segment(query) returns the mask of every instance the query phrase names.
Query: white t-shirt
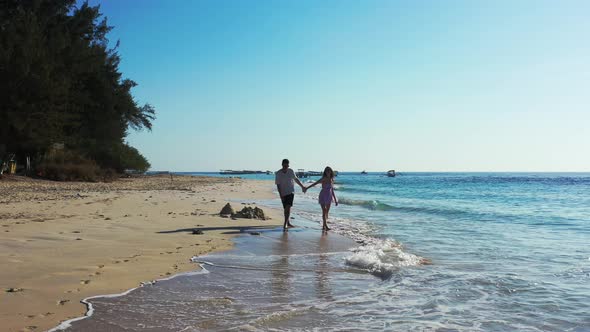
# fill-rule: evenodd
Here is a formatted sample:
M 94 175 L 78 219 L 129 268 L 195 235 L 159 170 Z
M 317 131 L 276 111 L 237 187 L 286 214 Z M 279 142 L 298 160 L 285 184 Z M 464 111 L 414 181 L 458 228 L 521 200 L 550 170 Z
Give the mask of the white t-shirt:
M 286 172 L 281 169 L 275 173 L 275 184 L 279 185 L 279 188 L 281 197 L 291 194 L 295 192 L 294 181 L 297 178 L 296 175 L 292 169 L 288 168 Z

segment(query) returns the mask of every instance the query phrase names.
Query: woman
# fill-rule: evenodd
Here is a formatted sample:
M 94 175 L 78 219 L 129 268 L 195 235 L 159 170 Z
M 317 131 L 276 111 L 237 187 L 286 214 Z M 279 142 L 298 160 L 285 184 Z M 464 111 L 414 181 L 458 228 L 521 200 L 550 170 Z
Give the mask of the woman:
M 334 173 L 332 169 L 328 166 L 324 170 L 322 178 L 314 183 L 307 187 L 306 190 L 320 183 L 322 184 L 322 188 L 320 192 L 318 200 L 320 205 L 322 209 L 322 213 L 323 225 L 322 230 L 325 231 L 331 230 L 327 225 L 328 215 L 332 201 L 334 201 L 336 206 L 338 206 L 338 202 L 333 189 L 334 177 Z

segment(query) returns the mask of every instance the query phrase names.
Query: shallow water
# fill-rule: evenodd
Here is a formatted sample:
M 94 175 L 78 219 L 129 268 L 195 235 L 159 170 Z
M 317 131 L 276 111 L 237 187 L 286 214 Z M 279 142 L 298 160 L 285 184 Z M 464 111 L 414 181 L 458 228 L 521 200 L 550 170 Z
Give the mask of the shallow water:
M 235 251 L 197 258 L 220 266 L 204 265 L 210 273 L 181 277 L 139 289 L 124 297 L 92 300 L 96 308 L 96 315 L 89 319 L 75 323 L 75 330 L 125 331 L 143 330 L 164 331 L 304 329 L 430 331 L 590 331 L 590 231 L 590 174 L 570 173 L 407 173 L 391 179 L 379 174 L 361 175 L 344 173 L 337 178 L 336 191 L 342 204 L 331 211 L 333 233 L 323 238 L 319 230 L 320 212 L 315 188 L 306 194 L 297 194 L 295 199 L 296 223 L 300 228 L 285 235 L 276 231 L 263 232 L 261 237 L 248 235 L 239 238 Z M 259 203 L 279 207 L 278 200 Z

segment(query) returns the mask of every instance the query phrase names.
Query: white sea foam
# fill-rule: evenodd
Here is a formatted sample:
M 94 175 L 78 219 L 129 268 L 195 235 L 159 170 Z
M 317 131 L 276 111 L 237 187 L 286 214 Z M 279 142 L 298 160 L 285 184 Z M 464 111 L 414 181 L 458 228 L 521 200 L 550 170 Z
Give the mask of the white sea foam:
M 345 264 L 362 269 L 380 277 L 385 278 L 389 277 L 398 268 L 422 265 L 427 261 L 424 258 L 404 251 L 401 244 L 391 239 L 381 239 L 370 236 L 376 231 L 373 225 L 364 221 L 347 219 L 346 218 L 330 217 L 330 226 L 333 232 L 350 238 L 360 244 L 360 246 L 350 249 L 351 254 L 345 257 Z M 316 222 L 321 223 L 321 216 L 316 214 L 303 212 L 298 214 L 307 219 Z
M 373 274 L 386 278 L 390 276 L 397 269 L 404 267 L 421 265 L 425 260 L 421 257 L 403 251 L 400 245 L 389 239 L 383 240 L 375 239 L 372 243 L 359 246 L 351 250 L 352 254 L 344 259 L 348 265 L 367 270 Z

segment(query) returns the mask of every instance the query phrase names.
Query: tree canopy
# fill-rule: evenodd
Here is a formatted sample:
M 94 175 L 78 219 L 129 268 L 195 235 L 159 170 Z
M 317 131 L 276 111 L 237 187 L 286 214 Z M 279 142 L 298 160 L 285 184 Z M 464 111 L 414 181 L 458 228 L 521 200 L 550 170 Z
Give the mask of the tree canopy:
M 124 142 L 130 130 L 151 130 L 155 114 L 154 108 L 149 104 L 139 105 L 130 92 L 137 84 L 133 81 L 123 77 L 119 69 L 120 56 L 117 52 L 118 44 L 110 49 L 107 35 L 112 28 L 97 7 L 90 6 L 87 2 L 77 6 L 75 0 L 0 0 L 0 145 L 4 145 L 6 150 L 20 155 L 41 156 L 55 143 L 64 143 L 66 148 L 96 162 L 101 167 L 122 171 L 127 168 L 146 170 L 150 165 L 139 152 Z

